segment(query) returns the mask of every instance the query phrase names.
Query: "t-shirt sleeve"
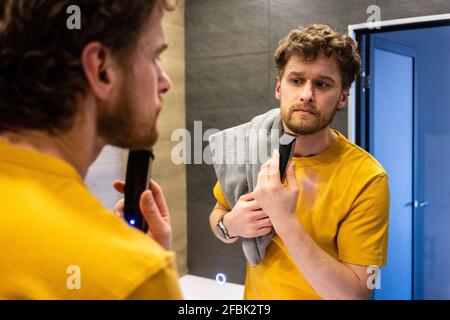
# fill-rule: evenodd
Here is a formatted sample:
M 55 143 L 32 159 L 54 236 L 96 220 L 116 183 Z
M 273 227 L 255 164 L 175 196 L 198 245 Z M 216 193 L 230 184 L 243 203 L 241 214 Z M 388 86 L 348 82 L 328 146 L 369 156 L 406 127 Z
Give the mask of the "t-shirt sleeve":
M 345 263 L 366 266 L 374 265 L 379 266 L 385 265 L 387 261 L 388 224 L 389 218 L 389 188 L 387 175 L 384 173 L 376 176 L 368 182 L 359 194 L 352 206 L 350 211 L 341 223 L 337 236 L 337 242 L 339 257 L 340 260 Z
M 219 182 L 218 180 L 213 190 L 213 193 L 217 201 L 224 207 L 229 210 L 231 210 L 231 208 L 226 199 L 222 189 Z
M 157 273 L 153 275 L 149 278 L 127 297 L 128 300 L 182 300 L 183 298 L 179 283 L 178 276 L 173 259 L 172 262 L 164 268 Z

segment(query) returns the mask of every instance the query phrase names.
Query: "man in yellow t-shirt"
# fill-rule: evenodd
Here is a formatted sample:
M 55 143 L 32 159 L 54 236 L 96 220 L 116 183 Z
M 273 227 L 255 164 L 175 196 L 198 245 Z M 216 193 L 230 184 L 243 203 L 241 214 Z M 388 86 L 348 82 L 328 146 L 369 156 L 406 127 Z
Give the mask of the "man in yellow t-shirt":
M 0 272 L 0 299 L 178 299 L 182 298 L 173 254 L 170 250 L 172 234 L 168 209 L 161 188 L 152 180 L 149 188 L 141 195 L 140 207 L 152 233 L 145 234 L 129 226 L 120 217 L 105 209 L 86 187 L 83 181 L 89 167 L 106 144 L 132 149 L 149 148 L 157 141 L 156 121 L 162 105 L 161 96 L 170 89 L 171 82 L 156 60 L 166 46 L 161 20 L 164 8 L 170 9 L 165 0 L 114 1 L 114 6 L 100 0 L 82 0 L 74 2 L 82 12 L 80 28 L 69 28 L 77 19 L 66 14 L 73 1 L 1 1 L 0 34 Z M 123 190 L 123 183 L 118 182 L 115 187 Z
M 347 36 L 339 34 L 325 25 L 312 25 L 307 28 L 295 28 L 280 43 L 274 57 L 277 68 L 276 96 L 280 103 L 280 112 L 284 130 L 297 136 L 294 155 L 286 173 L 286 180 L 281 184 L 279 169 L 279 152 L 275 150 L 271 159 L 262 166 L 255 189 L 241 196 L 233 208 L 229 204 L 232 200 L 226 198 L 219 182 L 215 185 L 214 192 L 217 203 L 210 217 L 211 228 L 218 238 L 227 243 L 235 242 L 239 237 L 248 238 L 266 235 L 274 228 L 275 234 L 267 249 L 261 263 L 254 267 L 248 264 L 245 288 L 245 299 L 367 299 L 371 297 L 372 280 L 378 267 L 386 264 L 389 199 L 388 179 L 385 171 L 371 155 L 349 141 L 340 133 L 329 128 L 336 111 L 343 109 L 348 99 L 348 91 L 360 68 L 360 60 L 354 41 Z M 215 226 L 219 223 L 225 231 L 221 232 Z

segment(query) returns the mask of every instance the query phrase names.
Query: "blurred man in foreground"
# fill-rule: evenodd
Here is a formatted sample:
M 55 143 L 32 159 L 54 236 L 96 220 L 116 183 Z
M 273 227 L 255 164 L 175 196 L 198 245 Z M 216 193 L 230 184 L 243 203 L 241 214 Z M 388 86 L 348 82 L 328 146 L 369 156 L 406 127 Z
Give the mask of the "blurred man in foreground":
M 0 192 L 2 196 L 0 216 L 0 299 L 181 299 L 173 255 L 170 251 L 171 235 L 170 216 L 160 187 L 153 180 L 149 189 L 142 194 L 140 206 L 152 232 L 146 235 L 130 227 L 121 219 L 104 208 L 85 186 L 83 180 L 89 168 L 106 144 L 131 149 L 151 147 L 157 139 L 156 123 L 162 104 L 162 95 L 170 89 L 171 82 L 158 63 L 159 56 L 167 46 L 161 24 L 162 12 L 171 6 L 164 0 L 120 0 L 112 1 L 90 0 L 7 0 L 1 2 L 0 31 Z M 67 9 L 74 4 L 80 9 L 81 29 L 69 30 Z

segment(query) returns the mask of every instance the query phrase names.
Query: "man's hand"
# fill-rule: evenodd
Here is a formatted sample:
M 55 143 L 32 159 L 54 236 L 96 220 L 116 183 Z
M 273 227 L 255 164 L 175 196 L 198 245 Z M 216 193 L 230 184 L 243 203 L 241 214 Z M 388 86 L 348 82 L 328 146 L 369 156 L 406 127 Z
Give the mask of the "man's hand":
M 280 180 L 279 163 L 279 151 L 275 149 L 272 158 L 263 165 L 259 174 L 257 185 L 253 193 L 254 198 L 261 207 L 264 212 L 268 215 L 277 233 L 280 234 L 291 226 L 298 223 L 296 216 L 296 209 L 299 191 L 295 175 L 295 163 L 291 163 L 287 169 L 286 178 L 287 184 L 283 185 Z
M 170 250 L 172 239 L 172 231 L 170 221 L 170 214 L 161 188 L 154 180 L 150 180 L 149 189 L 143 192 L 140 199 L 140 208 L 149 227 L 147 235 L 156 241 L 167 250 Z M 122 217 L 124 213 L 124 200 L 120 199 L 113 208 L 114 213 Z M 113 184 L 114 188 L 120 193 L 124 193 L 125 185 L 124 181 L 120 180 L 116 180 Z
M 272 229 L 272 225 L 266 213 L 262 210 L 260 205 L 254 200 L 253 195 L 250 193 L 240 197 L 234 208 L 229 213 L 225 214 L 223 222 L 228 231 L 230 237 L 236 237 L 238 236 L 246 238 L 258 237 L 269 233 Z

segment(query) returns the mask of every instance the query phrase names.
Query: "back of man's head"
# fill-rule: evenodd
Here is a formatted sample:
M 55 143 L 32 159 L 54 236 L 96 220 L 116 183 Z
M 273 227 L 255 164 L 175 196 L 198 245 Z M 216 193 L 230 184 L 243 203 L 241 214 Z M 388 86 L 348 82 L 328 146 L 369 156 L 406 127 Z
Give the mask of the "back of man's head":
M 170 6 L 166 0 L 0 0 L 0 132 L 19 132 L 25 130 L 41 130 L 52 134 L 58 131 L 63 131 L 71 127 L 76 110 L 75 97 L 77 93 L 86 93 L 86 80 L 81 61 L 81 53 L 89 42 L 98 41 L 107 48 L 117 57 L 119 61 L 123 61 L 136 44 L 140 33 L 153 10 L 161 10 Z M 80 29 L 70 28 L 69 20 L 74 12 L 70 8 L 79 9 Z

